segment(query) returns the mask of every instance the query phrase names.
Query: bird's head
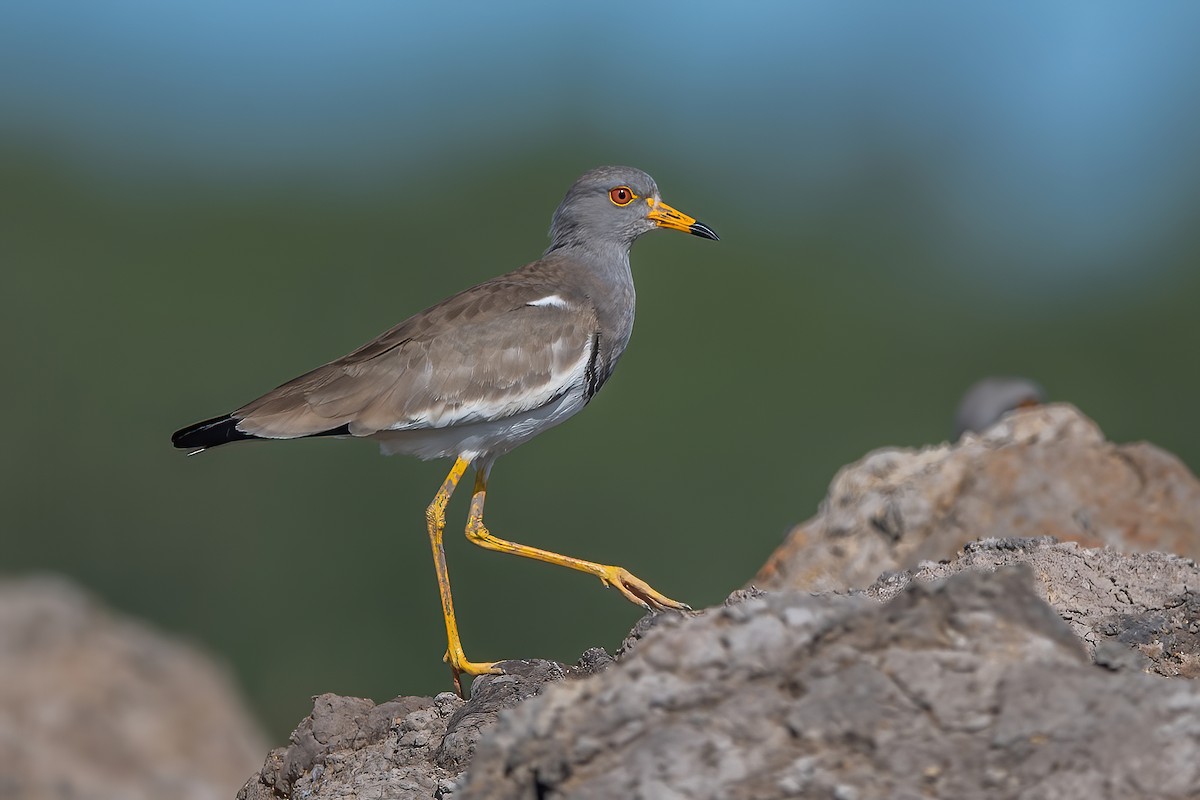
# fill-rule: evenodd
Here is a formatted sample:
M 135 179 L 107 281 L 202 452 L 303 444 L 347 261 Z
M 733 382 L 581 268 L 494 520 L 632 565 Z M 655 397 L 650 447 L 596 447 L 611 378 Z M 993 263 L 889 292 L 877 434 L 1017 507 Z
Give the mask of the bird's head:
M 610 166 L 593 169 L 583 175 L 572 185 L 553 216 L 550 232 L 552 250 L 571 244 L 617 245 L 628 248 L 637 237 L 657 227 L 677 230 L 714 240 L 719 238 L 712 229 L 693 218 L 676 210 L 662 201 L 657 185 L 647 173 L 628 167 Z

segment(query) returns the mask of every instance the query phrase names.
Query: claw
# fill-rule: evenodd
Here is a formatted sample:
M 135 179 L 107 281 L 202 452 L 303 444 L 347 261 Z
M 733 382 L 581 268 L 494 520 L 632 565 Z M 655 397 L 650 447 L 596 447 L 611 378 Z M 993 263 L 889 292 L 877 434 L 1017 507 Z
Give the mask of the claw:
M 460 650 L 453 654 L 449 648 L 443 656 L 443 661 L 449 665 L 452 672 L 452 677 L 456 693 L 459 697 L 465 699 L 460 676 L 464 673 L 473 676 L 488 674 L 497 675 L 504 674 L 504 670 L 497 666 L 498 662 L 470 662 Z
M 624 568 L 612 566 L 602 566 L 601 580 L 605 585 L 614 587 L 628 600 L 649 610 L 677 610 L 681 611 L 692 610 L 686 604 L 676 601 L 662 594 Z

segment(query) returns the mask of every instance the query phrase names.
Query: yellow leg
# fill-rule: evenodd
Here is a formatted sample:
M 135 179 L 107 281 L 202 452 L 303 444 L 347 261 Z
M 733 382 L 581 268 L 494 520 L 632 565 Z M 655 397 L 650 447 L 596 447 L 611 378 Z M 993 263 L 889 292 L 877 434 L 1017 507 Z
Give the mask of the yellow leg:
M 445 510 L 454 491 L 470 462 L 460 456 L 455 463 L 426 512 L 427 525 L 431 543 L 448 640 L 448 647 L 444 660 L 451 666 L 456 691 L 462 696 L 460 673 L 472 675 L 503 673 L 493 662 L 472 662 L 466 659 L 458 633 L 442 539 L 445 525 Z
M 647 609 L 664 610 L 691 610 L 688 606 L 665 596 L 624 568 L 602 564 L 559 554 L 534 547 L 511 542 L 492 535 L 484 525 L 483 515 L 489 464 L 477 470 L 466 532 L 468 539 L 478 545 L 488 549 L 533 559 L 570 568 L 596 576 L 607 586 L 615 587 L 626 599 Z

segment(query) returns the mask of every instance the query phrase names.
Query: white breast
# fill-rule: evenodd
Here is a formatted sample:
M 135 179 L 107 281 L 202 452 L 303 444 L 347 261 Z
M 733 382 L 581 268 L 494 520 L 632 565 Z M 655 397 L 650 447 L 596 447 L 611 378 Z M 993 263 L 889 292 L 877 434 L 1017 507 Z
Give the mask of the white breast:
M 384 455 L 401 454 L 414 455 L 423 459 L 463 456 L 473 461 L 482 456 L 495 457 L 507 452 L 541 432 L 564 421 L 583 408 L 586 403 L 583 381 L 570 386 L 567 392 L 551 402 L 529 411 L 496 420 L 457 425 L 450 427 L 378 432 L 371 437 L 379 442 L 381 451 Z

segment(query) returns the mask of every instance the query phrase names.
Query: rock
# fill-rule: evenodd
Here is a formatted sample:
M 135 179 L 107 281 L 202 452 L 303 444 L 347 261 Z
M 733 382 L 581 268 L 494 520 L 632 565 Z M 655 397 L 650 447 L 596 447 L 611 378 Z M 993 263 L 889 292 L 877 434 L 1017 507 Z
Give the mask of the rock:
M 739 591 L 724 606 L 693 615 L 661 614 L 644 618 L 614 661 L 590 650 L 591 675 L 548 662 L 511 662 L 512 676 L 477 678 L 467 704 L 450 694 L 393 701 L 404 717 L 365 701 L 323 696 L 294 736 L 292 748 L 274 752 L 242 798 L 447 798 L 469 800 L 556 798 L 773 798 L 777 797 L 904 798 L 1179 798 L 1200 795 L 1200 682 L 1179 679 L 1193 673 L 1200 647 L 1200 567 L 1188 560 L 1160 554 L 1128 554 L 1042 539 L 980 541 L 955 561 L 883 576 L 865 591 L 823 593 Z M 302 768 L 297 779 L 285 765 Z
M 446 732 L 446 721 L 462 704 L 454 695 L 446 694 L 433 698 L 403 697 L 378 705 L 369 700 L 325 694 L 314 698 L 314 710 L 291 735 L 291 747 L 272 750 L 259 774 L 246 783 L 237 796 L 240 800 L 269 800 L 280 797 L 380 797 L 385 788 L 399 796 L 433 798 L 440 780 L 449 775 L 433 763 L 433 755 Z
M 322 696 L 287 748 L 274 751 L 241 798 L 523 800 L 614 798 L 729 800 L 804 797 L 868 800 L 891 798 L 1111 800 L 1200 797 L 1200 681 L 1186 680 L 1200 675 L 1200 567 L 1189 557 L 1200 547 L 1200 484 L 1177 459 L 1147 444 L 1113 446 L 1073 407 L 1058 405 L 1013 413 L 982 435 L 967 434 L 956 444 L 917 451 L 881 450 L 839 473 L 818 516 L 794 531 L 752 585 L 734 593 L 723 606 L 692 615 L 664 614 L 643 617 L 613 657 L 593 649 L 572 669 L 549 662 L 509 662 L 510 675 L 475 679 L 472 697 L 401 698 L 379 707 L 369 701 Z M 1134 552 L 1159 548 L 1183 553 Z
M 1031 568 L 1020 564 L 986 572 L 971 567 L 940 582 L 910 581 L 882 606 L 866 600 L 869 595 L 770 594 L 657 628 L 617 667 L 587 680 L 556 685 L 500 717 L 494 729 L 481 741 L 461 791 L 462 800 L 636 798 L 714 800 L 791 797 L 915 798 L 1180 798 L 1200 795 L 1200 683 L 1106 670 L 1089 662 L 1080 640 L 1033 588 Z
M 1163 551 L 1200 559 L 1200 483 L 1177 458 L 1147 443 L 1115 445 L 1106 441 L 1097 426 L 1069 405 L 1057 404 L 1014 412 L 981 435 L 967 434 L 958 443 L 916 450 L 880 449 L 838 472 L 817 516 L 793 529 L 751 582 L 762 588 L 818 591 L 869 587 L 882 572 L 913 569 L 922 561 L 951 560 L 968 542 L 985 537 L 1009 538 L 1047 535 L 1093 547 L 1108 545 L 1124 551 Z
M 930 583 L 963 571 L 976 570 L 988 571 L 1012 564 L 1027 564 L 1032 570 L 1037 591 L 1069 625 L 1094 660 L 1113 669 L 1132 668 L 1171 677 L 1200 678 L 1200 569 L 1194 561 L 1163 553 L 1126 554 L 1108 548 L 1087 550 L 1074 543 L 1056 543 L 1050 536 L 1033 539 L 991 539 L 968 543 L 961 558 L 949 563 L 926 563 L 915 571 L 886 574 L 867 590 L 869 595 L 886 601 L 914 582 Z
M 43 577 L 0 581 L 0 773 L 0 796 L 8 800 L 160 800 L 228 800 L 261 758 L 264 740 L 244 707 L 227 674 L 201 652 L 101 607 L 97 600 L 63 578 Z
M 252 777 L 237 796 L 239 800 L 276 800 L 281 797 L 310 798 L 451 798 L 481 736 L 493 725 L 499 713 L 539 693 L 546 684 L 589 674 L 612 663 L 603 651 L 590 650 L 576 667 L 540 660 L 503 662 L 506 675 L 478 677 L 473 683 L 471 699 L 466 703 L 450 692 L 433 697 L 403 697 L 378 705 L 367 699 L 324 694 L 314 699 L 313 711 L 290 736 L 291 746 L 272 750 L 259 773 Z

